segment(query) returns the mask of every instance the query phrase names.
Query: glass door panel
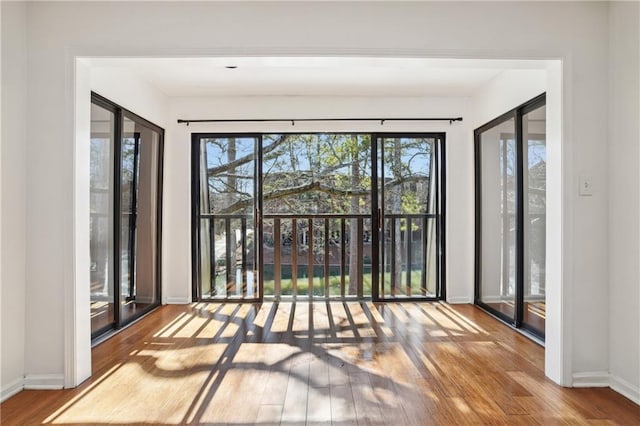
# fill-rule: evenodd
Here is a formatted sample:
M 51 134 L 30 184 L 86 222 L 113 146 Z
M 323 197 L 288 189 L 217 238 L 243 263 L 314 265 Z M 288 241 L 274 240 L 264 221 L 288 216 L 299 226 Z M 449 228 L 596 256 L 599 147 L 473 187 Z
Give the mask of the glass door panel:
M 391 288 L 391 273 L 397 274 L 395 297 L 441 298 L 442 229 L 441 166 L 443 135 L 416 135 L 376 138 L 372 134 L 314 133 L 245 135 L 194 134 L 192 140 L 193 216 L 193 287 L 195 300 L 238 298 L 257 299 L 267 297 L 347 298 L 380 297 L 380 255 L 386 252 L 393 261 L 388 268 L 386 289 Z M 381 223 L 378 219 L 379 192 L 388 194 L 382 198 L 389 207 Z M 382 251 L 378 232 L 383 221 L 387 229 L 387 248 Z M 385 172 L 387 176 L 380 179 L 378 174 Z
M 516 285 L 516 175 L 517 168 L 515 130 L 515 118 L 511 117 L 481 132 L 479 142 L 479 159 L 481 172 L 479 177 L 481 249 L 480 254 L 479 301 L 498 315 L 503 317 L 511 322 L 515 321 Z
M 98 334 L 107 329 L 112 328 L 115 322 L 114 307 L 113 226 L 113 165 L 115 118 L 114 112 L 96 104 L 91 104 L 90 168 L 90 289 L 91 311 L 91 329 L 92 335 Z
M 126 322 L 159 303 L 158 269 L 159 183 L 161 145 L 160 147 L 160 133 L 125 113 L 123 118 L 120 154 L 120 282 L 120 320 Z
M 372 205 L 371 136 L 367 134 L 342 134 L 319 133 L 315 134 L 264 134 L 263 139 L 264 159 L 262 169 L 264 225 L 264 272 L 265 294 L 274 296 L 343 297 L 363 297 L 372 295 Z
M 413 137 L 385 137 L 380 139 L 380 176 L 378 180 L 378 189 L 381 202 L 381 276 L 379 297 L 384 298 L 407 297 L 438 298 L 440 262 L 439 250 L 440 214 L 440 180 L 438 166 L 439 161 L 437 153 L 439 143 L 435 137 Z
M 201 137 L 194 149 L 199 149 L 199 213 L 198 217 L 199 245 L 199 299 L 231 298 L 258 299 L 259 295 L 257 268 L 257 243 L 258 239 L 257 222 L 255 217 L 257 206 L 255 194 L 257 190 L 256 171 L 256 157 L 258 137 L 242 137 Z
M 92 339 L 97 339 L 114 329 L 122 326 L 160 304 L 160 279 L 159 275 L 163 130 L 106 99 L 92 92 L 91 97 L 90 172 L 90 275 L 91 331 Z
M 546 311 L 545 297 L 546 223 L 546 107 L 542 106 L 523 115 L 522 120 L 524 150 L 523 148 L 524 181 L 524 286 L 523 326 L 530 328 L 538 335 L 544 336 Z

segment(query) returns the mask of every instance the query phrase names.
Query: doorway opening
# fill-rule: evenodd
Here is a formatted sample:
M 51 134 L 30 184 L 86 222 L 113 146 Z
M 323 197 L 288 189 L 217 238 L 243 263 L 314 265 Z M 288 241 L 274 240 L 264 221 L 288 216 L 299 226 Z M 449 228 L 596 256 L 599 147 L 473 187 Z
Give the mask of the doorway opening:
M 404 134 L 358 133 L 198 134 L 192 134 L 192 216 L 193 294 L 196 301 L 223 299 L 258 301 L 269 298 L 408 300 L 437 300 L 444 297 L 444 155 L 445 135 L 441 133 L 412 133 Z

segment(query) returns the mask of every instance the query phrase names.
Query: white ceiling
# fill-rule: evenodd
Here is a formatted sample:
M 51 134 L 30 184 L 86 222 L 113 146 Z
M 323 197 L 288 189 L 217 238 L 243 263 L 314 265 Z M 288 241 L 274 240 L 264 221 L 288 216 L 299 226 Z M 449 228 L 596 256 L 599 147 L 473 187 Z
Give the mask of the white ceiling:
M 91 67 L 112 68 L 124 68 L 136 74 L 169 96 L 471 96 L 505 69 L 522 68 L 544 69 L 545 61 L 518 61 L 453 59 L 330 57 L 297 58 L 283 57 L 249 57 L 217 58 L 96 58 L 86 59 Z

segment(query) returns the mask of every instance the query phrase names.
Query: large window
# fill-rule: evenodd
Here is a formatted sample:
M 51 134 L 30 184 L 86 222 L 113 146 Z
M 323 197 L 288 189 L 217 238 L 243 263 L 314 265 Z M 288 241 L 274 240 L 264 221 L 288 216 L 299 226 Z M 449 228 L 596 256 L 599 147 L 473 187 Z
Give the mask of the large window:
M 193 246 L 194 300 L 229 299 L 262 300 L 263 296 L 273 297 L 411 299 L 437 299 L 443 297 L 443 174 L 442 165 L 444 134 L 349 134 L 315 133 L 311 134 L 194 134 L 192 145 L 193 183 Z
M 160 304 L 160 280 L 159 271 L 160 243 L 163 129 L 97 95 L 92 93 L 90 165 L 91 217 L 90 227 L 91 287 L 91 324 L 92 336 L 96 337 L 131 321 Z
M 545 336 L 545 291 L 546 175 L 546 120 L 545 95 L 536 98 L 475 130 L 476 195 L 476 303 L 495 315 L 518 328 L 523 328 L 541 338 Z

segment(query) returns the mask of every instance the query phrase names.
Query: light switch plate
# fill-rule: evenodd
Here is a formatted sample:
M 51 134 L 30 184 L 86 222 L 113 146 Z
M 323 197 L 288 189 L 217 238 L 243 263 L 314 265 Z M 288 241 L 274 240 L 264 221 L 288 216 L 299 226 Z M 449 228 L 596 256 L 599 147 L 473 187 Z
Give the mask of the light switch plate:
M 585 174 L 579 176 L 579 195 L 582 196 L 592 196 L 593 194 L 593 184 L 591 175 L 587 175 Z

